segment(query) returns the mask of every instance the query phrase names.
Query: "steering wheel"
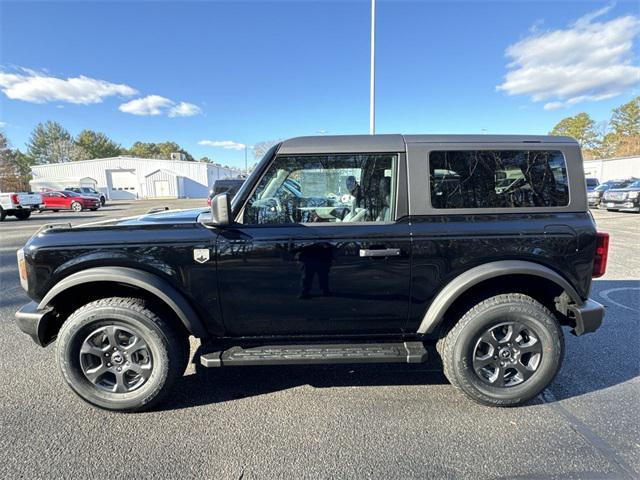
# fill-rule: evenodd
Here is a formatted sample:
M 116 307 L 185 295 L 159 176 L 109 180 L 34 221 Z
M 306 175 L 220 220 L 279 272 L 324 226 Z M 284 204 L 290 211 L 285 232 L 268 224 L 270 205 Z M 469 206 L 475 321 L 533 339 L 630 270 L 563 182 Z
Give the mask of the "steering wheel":
M 268 208 L 272 212 L 276 212 L 278 213 L 282 211 L 282 207 L 281 203 L 279 199 L 275 197 L 266 197 L 268 198 L 263 198 L 253 203 L 253 207 Z

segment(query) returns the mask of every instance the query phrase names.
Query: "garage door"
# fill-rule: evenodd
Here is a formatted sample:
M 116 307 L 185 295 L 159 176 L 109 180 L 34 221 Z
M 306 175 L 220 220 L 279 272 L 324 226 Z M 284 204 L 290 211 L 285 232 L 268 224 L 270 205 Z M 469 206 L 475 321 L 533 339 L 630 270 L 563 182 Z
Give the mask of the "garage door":
M 110 172 L 111 181 L 110 184 L 110 198 L 115 199 L 133 199 L 138 198 L 138 187 L 137 176 L 135 170 L 114 170 Z

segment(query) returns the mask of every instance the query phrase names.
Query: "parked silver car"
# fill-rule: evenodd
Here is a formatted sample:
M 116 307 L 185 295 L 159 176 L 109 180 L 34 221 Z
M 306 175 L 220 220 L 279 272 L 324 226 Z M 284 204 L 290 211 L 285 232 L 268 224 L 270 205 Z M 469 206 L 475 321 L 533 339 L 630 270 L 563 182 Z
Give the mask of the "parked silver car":
M 106 196 L 102 193 L 90 187 L 68 187 L 64 190 L 71 191 L 86 196 L 97 198 L 100 200 L 102 206 L 106 205 Z

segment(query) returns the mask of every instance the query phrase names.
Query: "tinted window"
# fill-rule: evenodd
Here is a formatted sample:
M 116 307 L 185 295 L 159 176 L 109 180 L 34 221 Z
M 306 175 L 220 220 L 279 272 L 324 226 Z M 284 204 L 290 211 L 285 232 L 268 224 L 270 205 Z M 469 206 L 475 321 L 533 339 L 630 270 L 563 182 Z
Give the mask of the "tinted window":
M 281 156 L 276 158 L 260 181 L 253 195 L 247 202 L 243 221 L 247 224 L 271 224 L 333 222 L 365 222 L 388 221 L 392 219 L 392 201 L 394 194 L 396 157 L 388 154 L 368 155 L 354 155 Z
M 569 199 L 568 184 L 565 161 L 561 152 L 532 150 L 528 151 L 506 150 L 496 151 L 477 150 L 473 151 L 434 151 L 429 154 L 431 197 L 431 203 L 434 208 L 502 208 L 567 206 Z
M 587 178 L 586 181 L 587 186 L 597 186 L 599 183 L 597 179 L 593 178 Z

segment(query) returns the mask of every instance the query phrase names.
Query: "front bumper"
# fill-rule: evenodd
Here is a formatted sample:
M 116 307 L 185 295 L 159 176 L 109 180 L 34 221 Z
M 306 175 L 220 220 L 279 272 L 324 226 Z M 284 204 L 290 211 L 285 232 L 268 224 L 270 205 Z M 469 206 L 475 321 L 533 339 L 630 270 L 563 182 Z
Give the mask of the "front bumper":
M 43 347 L 49 344 L 55 337 L 51 338 L 48 334 L 48 330 L 54 318 L 54 312 L 50 309 L 42 310 L 38 310 L 38 304 L 32 301 L 20 308 L 15 315 L 16 322 L 21 331 L 31 336 L 35 343 Z
M 569 317 L 575 321 L 575 326 L 573 332 L 576 336 L 580 336 L 584 334 L 594 332 L 601 326 L 605 313 L 604 306 L 593 300 L 589 299 L 581 305 L 573 304 L 567 305 Z
M 603 199 L 600 204 L 600 208 L 605 208 L 611 210 L 634 211 L 640 211 L 640 200 L 636 198 L 632 199 L 618 200 L 611 200 Z

